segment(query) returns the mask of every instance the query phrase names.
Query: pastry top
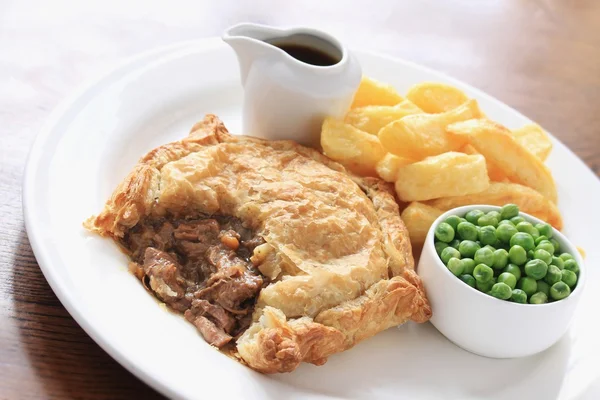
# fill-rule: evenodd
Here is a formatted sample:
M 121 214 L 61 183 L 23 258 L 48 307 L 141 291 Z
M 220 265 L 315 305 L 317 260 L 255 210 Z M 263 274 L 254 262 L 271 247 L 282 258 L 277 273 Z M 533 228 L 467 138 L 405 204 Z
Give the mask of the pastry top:
M 357 340 L 343 327 L 335 327 L 335 316 L 328 327 L 316 322 L 337 310 L 343 316 L 345 307 L 364 308 L 363 298 L 381 281 L 390 282 L 394 276 L 402 280 L 402 287 L 413 287 L 409 313 L 402 318 L 428 319 L 430 311 L 418 278 L 413 271 L 414 265 L 407 231 L 398 214 L 398 208 L 389 185 L 377 179 L 355 177 L 317 151 L 289 141 L 268 141 L 247 137 L 230 135 L 217 117 L 208 114 L 202 122 L 196 124 L 186 139 L 157 148 L 142 158 L 131 173 L 116 190 L 100 215 L 85 222 L 88 228 L 101 234 L 119 238 L 146 216 L 183 216 L 200 213 L 208 215 L 218 214 L 235 216 L 264 239 L 265 243 L 255 249 L 251 260 L 263 274 L 271 279 L 271 283 L 260 292 L 254 316 L 255 323 L 238 342 L 242 346 L 258 339 L 258 334 L 276 321 L 289 327 L 288 322 L 298 329 L 309 330 L 315 329 L 331 339 L 330 349 L 317 351 L 311 343 L 311 350 L 302 350 L 299 337 L 291 341 L 300 353 L 294 355 L 295 366 L 300 361 L 320 363 L 331 353 L 351 346 Z M 269 367 L 258 366 L 257 355 L 240 349 L 240 355 L 254 368 L 268 372 L 286 370 L 280 359 L 268 361 Z M 381 314 L 382 321 L 363 321 L 364 324 L 376 324 L 384 329 L 389 325 L 404 322 Z

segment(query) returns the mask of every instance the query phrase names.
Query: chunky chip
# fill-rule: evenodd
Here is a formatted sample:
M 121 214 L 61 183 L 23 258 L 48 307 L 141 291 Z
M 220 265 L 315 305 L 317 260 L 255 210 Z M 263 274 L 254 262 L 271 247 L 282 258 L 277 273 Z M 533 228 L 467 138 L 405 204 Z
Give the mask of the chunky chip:
M 494 163 L 486 159 L 486 163 L 488 174 L 490 181 L 501 182 L 507 182 L 509 181 L 506 175 L 502 171 L 501 169 L 497 167 Z M 467 154 L 473 155 L 480 154 L 472 145 L 466 144 L 460 151 Z
M 438 114 L 421 114 L 409 115 L 387 125 L 379 131 L 378 136 L 386 150 L 399 156 L 414 159 L 419 159 L 444 153 L 450 151 L 456 151 L 466 144 L 466 139 L 456 136 L 449 135 L 446 131 L 448 124 L 480 117 L 481 115 L 477 102 L 473 100 L 469 100 L 457 108 L 447 112 Z
M 440 155 L 429 157 L 419 162 L 407 165 L 398 169 L 395 187 L 398 197 L 403 201 L 420 201 L 449 196 L 455 196 L 480 192 L 486 189 L 490 185 L 484 157 L 480 155 L 468 155 L 456 152 L 449 152 Z
M 517 142 L 527 149 L 542 161 L 545 161 L 552 149 L 553 145 L 547 133 L 537 124 L 527 124 L 520 128 L 513 130 L 512 132 Z
M 517 142 L 509 130 L 503 126 L 487 119 L 474 119 L 452 124 L 447 127 L 448 132 L 458 137 L 467 139 L 472 146 L 488 160 L 492 162 L 500 168 L 512 182 L 520 183 L 536 190 L 554 203 L 557 203 L 557 193 L 555 183 L 549 169 L 534 155 Z
M 424 243 L 429 230 L 434 221 L 444 212 L 431 206 L 418 202 L 411 202 L 404 210 L 401 215 L 402 220 L 403 220 L 409 232 L 410 240 L 413 247 L 413 251 L 422 247 Z
M 411 102 L 407 100 L 404 100 L 393 106 L 366 106 L 352 109 L 346 114 L 344 121 L 363 131 L 370 133 L 376 136 L 381 129 L 388 124 L 408 115 L 423 113 L 424 112 Z
M 376 166 L 376 171 L 379 176 L 384 180 L 388 182 L 395 182 L 397 179 L 398 170 L 403 166 L 416 162 L 413 160 L 397 156 L 390 153 L 387 153 L 384 158 L 379 161 Z
M 435 82 L 424 82 L 412 86 L 409 90 L 406 97 L 421 109 L 427 113 L 443 113 L 455 109 L 468 101 L 468 97 L 460 90 L 452 86 L 446 84 Z
M 468 195 L 440 198 L 426 202 L 426 204 L 444 211 L 457 207 L 467 205 L 482 204 L 502 206 L 505 204 L 512 203 L 518 205 L 521 211 L 532 215 L 542 220 L 546 221 L 556 228 L 560 230 L 563 226 L 562 218 L 558 209 L 555 204 L 536 191 L 528 187 L 515 183 L 508 183 L 492 182 L 487 189 L 479 193 Z
M 350 170 L 358 174 L 372 176 L 376 176 L 375 166 L 387 154 L 376 136 L 363 132 L 344 122 L 333 118 L 327 118 L 322 125 L 321 141 L 321 145 L 325 154 L 334 160 L 338 161 Z
M 401 102 L 403 99 L 396 91 L 393 86 L 379 82 L 371 78 L 365 77 L 363 76 L 352 103 L 351 108 L 361 107 L 375 105 L 395 105 Z

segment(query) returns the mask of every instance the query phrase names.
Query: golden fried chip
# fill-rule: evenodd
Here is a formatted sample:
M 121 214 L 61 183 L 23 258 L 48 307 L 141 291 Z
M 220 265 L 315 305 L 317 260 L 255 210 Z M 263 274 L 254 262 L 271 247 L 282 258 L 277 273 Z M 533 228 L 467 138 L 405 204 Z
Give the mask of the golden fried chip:
M 403 99 L 391 85 L 385 84 L 365 76 L 364 75 L 355 95 L 351 108 L 361 107 L 373 105 L 395 105 L 401 102 Z
M 338 161 L 350 170 L 361 175 L 377 176 L 375 169 L 376 164 L 384 157 L 386 153 L 377 137 L 364 132 L 357 129 L 352 126 L 334 118 L 327 118 L 322 125 L 321 140 L 321 145 L 325 154 L 334 160 Z
M 480 155 L 468 155 L 456 152 L 449 152 L 426 158 L 421 161 L 407 165 L 398 169 L 395 187 L 398 197 L 403 201 L 420 201 L 449 196 L 456 196 L 480 192 L 486 189 L 490 185 L 484 157 Z
M 368 106 L 356 108 L 349 111 L 345 117 L 344 121 L 363 131 L 376 135 L 378 134 L 379 130 L 388 124 L 408 115 L 423 113 L 424 112 L 408 100 L 404 100 L 394 106 Z
M 549 136 L 538 124 L 531 123 L 533 124 L 527 124 L 520 128 L 513 130 L 512 132 L 517 142 L 527 149 L 541 160 L 545 161 L 551 151 L 553 146 Z
M 446 84 L 434 82 L 424 82 L 412 86 L 407 93 L 406 97 L 420 108 L 427 113 L 443 113 L 455 109 L 466 102 L 468 98 L 462 91 L 452 86 Z
M 387 125 L 379 131 L 378 136 L 386 150 L 399 156 L 414 159 L 419 159 L 444 153 L 450 151 L 456 151 L 466 144 L 466 139 L 447 134 L 446 127 L 450 124 L 457 122 L 480 117 L 481 114 L 476 100 L 468 100 L 466 103 L 453 110 L 438 114 L 421 114 L 409 115 Z
M 507 182 L 509 181 L 505 174 L 491 161 L 486 159 L 486 163 L 488 174 L 490 181 L 501 182 Z M 473 155 L 480 154 L 472 145 L 466 144 L 460 151 L 467 154 Z
M 532 215 L 549 223 L 557 229 L 562 229 L 563 224 L 561 215 L 556 205 L 535 190 L 525 186 L 515 183 L 508 183 L 492 182 L 487 189 L 482 192 L 475 194 L 441 198 L 425 202 L 429 205 L 444 211 L 465 205 L 482 204 L 502 206 L 506 204 L 511 203 L 518 205 L 521 211 Z
M 507 128 L 495 122 L 485 119 L 473 119 L 468 121 L 458 122 L 448 126 L 446 130 L 457 137 L 466 138 L 477 151 L 500 168 L 512 182 L 520 183 L 536 190 L 556 204 L 557 194 L 555 183 L 549 170 L 542 161 L 518 143 Z
M 384 158 L 379 161 L 376 166 L 376 170 L 380 178 L 388 182 L 395 182 L 397 178 L 398 169 L 404 166 L 416 162 L 413 160 L 397 156 L 390 153 L 387 153 Z
M 425 241 L 428 232 L 432 224 L 439 216 L 443 214 L 443 211 L 419 202 L 412 202 L 402 211 L 401 218 L 409 232 L 410 240 L 413 247 L 413 251 L 422 247 Z

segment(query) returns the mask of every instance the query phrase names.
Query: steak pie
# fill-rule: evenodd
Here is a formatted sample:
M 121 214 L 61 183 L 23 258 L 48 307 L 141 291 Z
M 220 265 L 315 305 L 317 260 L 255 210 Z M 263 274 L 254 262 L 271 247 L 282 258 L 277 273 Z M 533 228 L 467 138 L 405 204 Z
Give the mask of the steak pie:
M 416 273 L 407 231 L 401 219 L 391 186 L 378 179 L 357 177 L 318 152 L 289 141 L 269 141 L 248 137 L 230 135 L 220 120 L 208 114 L 185 139 L 156 148 L 143 157 L 116 189 L 100 214 L 86 221 L 85 228 L 115 240 L 131 258 L 130 269 L 154 296 L 194 324 L 207 343 L 230 352 L 253 369 L 267 373 L 292 371 L 303 361 L 321 366 L 333 354 L 350 348 L 358 342 L 388 328 L 409 321 L 423 322 L 429 319 L 431 311 L 420 280 Z

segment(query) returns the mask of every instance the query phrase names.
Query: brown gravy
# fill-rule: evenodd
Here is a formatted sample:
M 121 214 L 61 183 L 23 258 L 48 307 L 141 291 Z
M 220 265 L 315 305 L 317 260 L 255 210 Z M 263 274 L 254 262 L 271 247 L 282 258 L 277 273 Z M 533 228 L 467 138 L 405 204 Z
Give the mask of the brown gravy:
M 318 66 L 331 66 L 336 64 L 341 60 L 319 49 L 305 45 L 280 41 L 270 41 L 269 43 L 279 48 L 295 59 L 308 64 Z

